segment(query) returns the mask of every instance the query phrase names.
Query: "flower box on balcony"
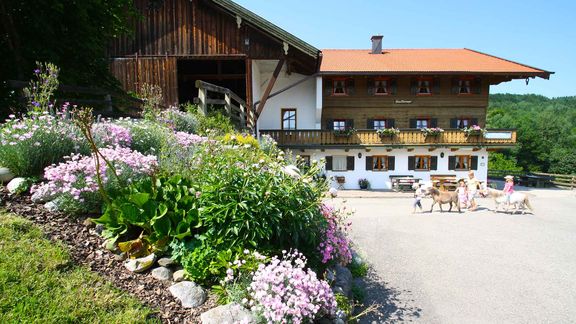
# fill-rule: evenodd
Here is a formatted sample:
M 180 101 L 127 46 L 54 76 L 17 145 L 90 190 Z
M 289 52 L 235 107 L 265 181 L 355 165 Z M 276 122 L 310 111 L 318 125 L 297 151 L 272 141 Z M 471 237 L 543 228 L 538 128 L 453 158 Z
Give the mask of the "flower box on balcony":
M 466 137 L 475 136 L 484 136 L 486 132 L 486 129 L 484 129 L 477 125 L 471 125 L 473 126 L 463 128 L 462 131 L 464 132 Z
M 433 128 L 422 128 L 421 131 L 425 137 L 440 136 L 444 131 L 444 129 L 437 127 Z
M 399 134 L 400 132 L 400 130 L 392 127 L 393 128 L 387 128 L 379 129 L 375 132 L 381 137 L 388 137 L 390 138 L 395 136 Z
M 353 128 L 348 128 L 346 129 L 334 130 L 333 133 L 335 137 L 349 137 L 355 134 L 356 130 Z

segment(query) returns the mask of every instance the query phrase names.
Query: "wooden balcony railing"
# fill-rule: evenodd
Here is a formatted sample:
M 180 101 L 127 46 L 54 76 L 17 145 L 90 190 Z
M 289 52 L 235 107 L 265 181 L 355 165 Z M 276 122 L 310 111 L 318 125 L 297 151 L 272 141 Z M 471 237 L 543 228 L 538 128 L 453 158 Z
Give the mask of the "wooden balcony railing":
M 483 136 L 466 136 L 462 130 L 458 129 L 448 129 L 438 136 L 426 136 L 418 129 L 402 129 L 399 134 L 391 137 L 379 136 L 375 130 L 357 130 L 352 136 L 336 136 L 332 130 L 260 130 L 260 135 L 270 135 L 281 146 L 292 146 L 299 147 L 328 145 L 329 146 L 404 146 L 408 145 L 415 146 L 421 145 L 444 146 L 513 146 L 516 142 L 516 131 L 509 129 L 491 129 Z

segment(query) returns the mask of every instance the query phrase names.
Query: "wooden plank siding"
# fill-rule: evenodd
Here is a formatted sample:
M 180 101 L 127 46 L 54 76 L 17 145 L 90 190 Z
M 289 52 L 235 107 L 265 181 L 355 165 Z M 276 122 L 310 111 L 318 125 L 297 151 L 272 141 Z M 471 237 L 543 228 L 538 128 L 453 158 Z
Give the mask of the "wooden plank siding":
M 451 93 L 452 78 L 448 76 L 440 77 L 440 94 L 420 96 L 411 94 L 411 77 L 396 77 L 397 83 L 397 93 L 383 96 L 372 95 L 368 94 L 368 81 L 371 76 L 354 76 L 354 94 L 343 96 L 333 96 L 323 92 L 322 128 L 326 128 L 327 120 L 338 119 L 353 119 L 355 128 L 367 128 L 367 119 L 395 119 L 395 127 L 408 128 L 410 119 L 422 117 L 438 119 L 438 127 L 450 128 L 450 118 L 462 117 L 478 119 L 479 126 L 485 126 L 486 112 L 488 101 L 489 86 L 487 81 L 482 83 L 480 94 L 459 95 Z M 399 104 L 394 102 L 398 100 L 413 101 L 409 104 Z M 332 77 L 324 77 L 324 82 L 331 82 Z

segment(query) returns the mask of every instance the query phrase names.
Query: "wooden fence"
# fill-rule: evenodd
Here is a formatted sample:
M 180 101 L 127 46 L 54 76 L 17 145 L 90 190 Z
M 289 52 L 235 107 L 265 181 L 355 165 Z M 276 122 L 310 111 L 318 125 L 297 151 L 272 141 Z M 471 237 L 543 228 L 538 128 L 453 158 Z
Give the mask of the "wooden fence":
M 197 80 L 195 85 L 198 89 L 198 98 L 195 99 L 195 103 L 198 104 L 198 108 L 199 112 L 205 115 L 208 113 L 208 107 L 213 106 L 223 106 L 225 114 L 229 117 L 234 125 L 240 130 L 246 130 L 253 131 L 255 128 L 255 124 L 254 115 L 245 101 L 229 89 L 199 80 Z
M 524 179 L 524 181 L 543 184 L 543 186 L 550 185 L 565 189 L 569 189 L 571 190 L 576 188 L 576 175 L 556 174 L 537 172 L 514 171 L 506 170 L 488 170 L 488 177 L 494 179 L 501 179 L 507 175 L 511 175 L 520 180 Z

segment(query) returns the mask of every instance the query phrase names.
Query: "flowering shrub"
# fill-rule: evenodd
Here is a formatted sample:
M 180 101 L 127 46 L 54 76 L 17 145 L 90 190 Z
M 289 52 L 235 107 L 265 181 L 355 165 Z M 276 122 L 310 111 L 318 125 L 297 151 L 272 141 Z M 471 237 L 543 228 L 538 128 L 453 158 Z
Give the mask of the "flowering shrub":
M 177 132 L 196 133 L 198 125 L 198 121 L 197 117 L 194 113 L 181 111 L 176 107 L 172 106 L 168 108 L 170 109 L 163 110 L 158 117 L 159 121 L 164 123 L 170 128 Z
M 323 315 L 332 314 L 336 311 L 336 301 L 328 283 L 318 279 L 313 271 L 305 268 L 307 259 L 296 250 L 288 253 L 283 253 L 283 259 L 274 257 L 268 265 L 261 264 L 253 276 L 253 280 L 249 288 L 252 300 L 246 302 L 252 311 L 264 317 L 268 323 L 296 323 L 308 322 Z
M 438 136 L 445 131 L 444 130 L 444 129 L 437 127 L 433 127 L 435 128 L 422 128 L 421 131 L 424 135 L 425 137 L 428 136 Z
M 169 140 L 172 135 L 172 130 L 158 123 L 146 120 L 135 120 L 128 118 L 121 118 L 114 123 L 129 130 L 132 140 L 130 148 L 133 150 L 146 154 L 151 154 L 158 155 Z
M 101 204 L 101 198 L 99 197 L 94 156 L 82 156 L 77 154 L 69 157 L 68 161 L 47 167 L 44 174 L 47 181 L 32 188 L 31 193 L 39 193 L 39 198 L 46 199 L 53 199 L 57 197 L 63 197 L 69 202 L 71 206 L 63 206 L 65 210 L 93 210 Z M 130 183 L 154 172 L 157 165 L 155 156 L 146 156 L 138 152 L 134 152 L 127 148 L 116 147 L 100 149 L 101 154 L 113 165 L 119 177 L 122 182 Z M 101 163 L 100 170 L 104 186 L 108 189 L 119 184 L 105 163 Z
M 30 113 L 22 118 L 12 115 L 0 129 L 0 165 L 9 168 L 16 176 L 37 176 L 41 174 L 44 168 L 54 163 L 62 161 L 64 157 L 73 153 L 84 153 L 88 152 L 87 144 L 81 136 L 77 127 L 63 117 L 64 112 L 60 112 L 55 116 L 49 115 L 47 111 L 43 113 Z
M 128 128 L 107 121 L 107 122 L 96 123 L 92 127 L 93 136 L 95 140 L 99 147 L 109 147 L 107 146 L 116 147 L 114 146 L 130 147 L 132 141 L 132 137 Z
M 390 128 L 386 128 L 378 129 L 376 132 L 378 135 L 382 137 L 387 136 L 395 136 L 399 134 L 400 132 L 401 131 L 397 128 L 392 127 Z
M 473 126 L 463 128 L 462 130 L 465 134 L 467 136 L 483 135 L 486 133 L 486 129 L 484 129 L 477 125 L 471 125 Z
M 333 132 L 334 136 L 339 137 L 349 137 L 355 134 L 357 129 L 350 127 L 343 129 L 337 129 L 333 130 Z
M 199 144 L 204 142 L 208 140 L 208 138 L 207 137 L 203 137 L 195 134 L 191 134 L 184 132 L 175 132 L 174 134 L 176 139 L 176 143 L 181 146 L 186 147 L 191 146 L 189 145 Z
M 336 210 L 322 203 L 321 208 L 321 212 L 328 224 L 324 233 L 324 238 L 318 247 L 322 256 L 322 263 L 327 263 L 332 260 L 344 264 L 350 263 L 352 256 L 350 245 L 350 241 L 347 236 L 347 233 L 352 223 L 346 221 L 350 213 L 346 213 L 345 209 L 341 210 Z
M 58 80 L 59 68 L 53 64 L 49 63 L 43 63 L 37 62 L 37 67 L 34 71 L 34 79 L 30 81 L 30 85 L 23 90 L 24 94 L 28 101 L 28 111 L 39 113 L 52 111 L 54 107 L 51 101 L 54 91 L 58 88 L 59 84 Z

